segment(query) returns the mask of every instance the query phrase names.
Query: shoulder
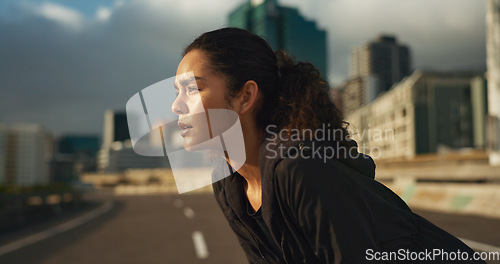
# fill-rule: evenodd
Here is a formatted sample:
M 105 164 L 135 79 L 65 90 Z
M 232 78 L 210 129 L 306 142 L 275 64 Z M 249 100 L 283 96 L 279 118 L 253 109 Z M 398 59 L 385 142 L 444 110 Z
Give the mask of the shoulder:
M 275 185 L 285 191 L 299 190 L 304 191 L 307 189 L 310 191 L 327 189 L 330 190 L 338 186 L 340 179 L 350 173 L 351 173 L 336 160 L 331 160 L 324 162 L 318 159 L 312 159 L 301 157 L 295 158 L 286 158 L 280 161 L 276 167 L 274 174 L 274 179 Z
M 279 198 L 288 200 L 291 203 L 302 199 L 309 198 L 328 199 L 326 200 L 337 199 L 342 200 L 357 194 L 360 189 L 368 188 L 373 185 L 371 174 L 364 173 L 363 170 L 374 172 L 373 163 L 371 159 L 358 158 L 357 160 L 350 161 L 332 154 L 328 144 L 324 144 L 312 141 L 314 142 L 306 142 L 302 145 L 297 145 L 298 154 L 292 151 L 280 160 L 274 168 L 273 175 L 273 183 L 274 189 Z
M 304 204 L 319 200 L 332 201 L 335 199 L 341 200 L 342 193 L 354 192 L 355 188 L 354 184 L 345 180 L 351 172 L 342 165 L 339 161 L 332 159 L 325 162 L 319 158 L 311 158 L 300 155 L 296 157 L 287 157 L 279 161 L 275 169 L 273 176 L 273 185 L 277 198 L 292 208 L 298 208 Z
M 320 149 L 323 146 L 316 146 L 316 148 L 311 148 L 314 144 L 314 142 L 310 144 L 304 143 L 299 144 L 295 150 L 291 150 L 284 158 L 279 161 L 275 168 L 274 175 L 274 179 L 279 183 L 313 183 L 320 184 L 326 181 L 332 180 L 338 176 L 355 173 L 336 158 L 322 151 L 328 152 L 329 150 Z
M 338 180 L 344 177 L 351 176 L 362 176 L 359 178 L 374 179 L 375 173 L 375 164 L 370 156 L 358 152 L 355 142 L 352 147 L 347 147 L 335 141 L 302 141 L 294 144 L 290 144 L 286 149 L 281 149 L 275 163 L 276 165 L 270 168 L 274 169 L 274 175 L 279 181 L 288 180 L 304 180 L 306 176 L 308 181 L 321 180 Z

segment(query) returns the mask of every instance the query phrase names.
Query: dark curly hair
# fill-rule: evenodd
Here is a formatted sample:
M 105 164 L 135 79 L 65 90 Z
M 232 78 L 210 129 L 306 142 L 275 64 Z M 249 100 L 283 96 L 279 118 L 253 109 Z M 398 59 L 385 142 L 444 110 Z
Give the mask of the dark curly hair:
M 257 116 L 258 126 L 264 129 L 270 125 L 274 125 L 276 131 L 297 129 L 301 131 L 320 128 L 323 124 L 328 125 L 330 129 L 335 129 L 336 133 L 335 138 L 341 145 L 352 146 L 347 130 L 348 123 L 344 121 L 341 113 L 330 99 L 327 92 L 328 84 L 320 75 L 319 71 L 309 62 L 297 62 L 283 51 L 274 52 L 267 42 L 262 38 L 246 30 L 237 28 L 224 28 L 204 33 L 193 41 L 183 52 L 183 56 L 193 50 L 203 51 L 209 58 L 211 70 L 225 78 L 228 84 L 228 98 L 236 96 L 247 81 L 252 80 L 258 84 L 259 90 L 263 95 L 263 100 Z

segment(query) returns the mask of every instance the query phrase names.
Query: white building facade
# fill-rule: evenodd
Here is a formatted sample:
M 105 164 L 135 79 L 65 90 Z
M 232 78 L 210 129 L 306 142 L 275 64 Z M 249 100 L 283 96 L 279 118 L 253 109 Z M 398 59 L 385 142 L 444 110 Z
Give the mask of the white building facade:
M 487 114 L 486 88 L 482 74 L 470 72 L 454 72 L 446 73 L 415 71 L 412 75 L 404 79 L 372 102 L 347 115 L 344 119 L 350 123 L 349 132 L 358 143 L 359 151 L 370 155 L 376 159 L 413 159 L 417 154 L 436 153 L 442 147 L 455 149 L 468 148 L 485 149 L 485 122 Z
M 25 186 L 41 184 L 42 185 L 50 183 L 50 161 L 53 154 L 52 139 L 48 132 L 41 126 L 36 124 L 19 124 L 8 127 L 4 126 L 0 126 L 0 184 L 5 185 L 20 185 Z

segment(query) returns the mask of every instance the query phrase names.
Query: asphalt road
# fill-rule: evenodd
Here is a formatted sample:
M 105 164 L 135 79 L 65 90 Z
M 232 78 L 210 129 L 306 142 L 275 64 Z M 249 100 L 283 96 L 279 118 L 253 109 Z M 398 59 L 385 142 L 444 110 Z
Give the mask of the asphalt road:
M 118 264 L 136 263 L 140 264 L 151 263 L 211 263 L 224 264 L 246 263 L 246 259 L 236 239 L 219 210 L 212 194 L 207 194 L 114 196 L 106 194 L 88 196 L 99 205 L 86 211 L 91 212 L 103 207 L 108 202 L 113 200 L 113 206 L 101 215 L 73 229 L 59 233 L 40 241 L 0 256 L 0 264 L 22 264 L 26 263 L 55 264 L 82 264 L 95 263 Z M 450 215 L 428 212 L 416 211 L 422 216 L 456 236 L 500 247 L 500 220 L 472 216 Z M 24 231 L 0 238 L 0 248 L 29 235 Z M 51 227 L 50 222 L 27 229 L 33 234 Z M 52 226 L 56 226 L 66 221 L 53 221 Z

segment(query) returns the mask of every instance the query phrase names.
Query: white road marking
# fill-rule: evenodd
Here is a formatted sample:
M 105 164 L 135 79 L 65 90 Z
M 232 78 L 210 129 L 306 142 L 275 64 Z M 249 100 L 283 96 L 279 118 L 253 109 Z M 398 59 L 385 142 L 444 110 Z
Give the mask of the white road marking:
M 184 204 L 182 200 L 180 199 L 176 199 L 174 202 L 174 206 L 178 208 L 182 207 Z
M 208 258 L 209 255 L 206 243 L 205 242 L 203 235 L 200 231 L 195 231 L 194 233 L 193 231 L 192 237 L 196 254 L 199 259 L 204 259 Z
M 466 244 L 471 248 L 477 251 L 486 252 L 500 252 L 500 247 L 497 247 L 483 243 L 466 239 L 462 238 L 459 238 L 460 240 Z
M 54 227 L 34 234 L 20 239 L 0 247 L 0 256 L 16 250 L 43 240 L 53 236 L 60 233 L 64 232 L 79 226 L 89 221 L 98 217 L 112 209 L 113 205 L 113 201 L 109 200 L 103 205 L 97 209 L 86 214 L 58 225 Z
M 187 207 L 185 207 L 183 211 L 184 215 L 189 219 L 193 219 L 195 215 L 195 213 L 191 208 Z

